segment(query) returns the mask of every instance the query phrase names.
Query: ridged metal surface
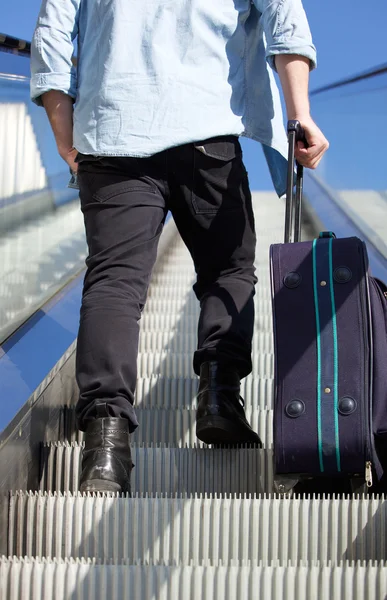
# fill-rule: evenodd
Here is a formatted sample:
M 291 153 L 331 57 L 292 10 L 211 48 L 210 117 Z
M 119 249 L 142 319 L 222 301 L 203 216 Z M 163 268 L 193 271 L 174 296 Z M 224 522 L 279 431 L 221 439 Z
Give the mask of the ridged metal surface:
M 178 330 L 179 335 L 184 335 L 188 333 L 192 334 L 197 332 L 197 316 L 189 315 L 182 319 L 179 314 L 170 314 L 166 313 L 162 314 L 154 314 L 145 312 L 141 319 L 141 327 L 142 331 L 173 331 Z M 271 315 L 257 313 L 255 321 L 255 332 L 261 331 L 268 332 L 272 332 L 272 319 Z
M 196 397 L 198 386 L 198 378 L 169 378 L 153 376 L 151 377 L 141 378 L 137 381 L 136 398 L 136 406 L 140 406 L 144 408 L 152 408 L 161 407 L 165 408 L 196 407 Z M 244 398 L 246 409 L 255 408 L 263 409 L 267 407 L 272 407 L 273 401 L 273 380 L 249 376 L 241 381 L 241 396 Z
M 0 180 L 0 205 L 1 209 L 4 200 L 18 194 L 22 194 L 29 191 L 43 189 L 47 184 L 47 177 L 27 105 L 20 98 L 20 92 L 14 102 L 10 102 L 7 92 L 3 93 L 5 81 L 2 81 L 2 90 L 0 108 L 0 129 L 2 136 L 2 142 L 0 146 L 0 163 L 3 175 Z
M 148 312 L 158 313 L 162 314 L 166 312 L 170 314 L 178 314 L 183 320 L 188 316 L 192 316 L 199 317 L 200 307 L 198 301 L 194 298 L 192 301 L 190 295 L 183 300 L 177 297 L 157 298 L 149 297 L 147 304 Z M 270 296 L 268 299 L 266 294 L 264 298 L 260 297 L 255 298 L 255 307 L 257 312 L 262 313 L 271 313 L 271 303 Z
M 202 446 L 181 448 L 160 446 L 134 446 L 132 450 L 132 458 L 135 466 L 132 472 L 132 492 L 143 494 L 207 493 L 211 494 L 244 493 L 259 493 L 273 491 L 273 453 L 271 449 L 246 448 L 234 449 L 216 449 Z M 79 478 L 82 452 L 82 446 L 76 443 L 69 444 L 56 443 L 42 446 L 42 476 L 40 490 L 45 491 L 77 491 Z
M 197 335 L 192 333 L 184 335 L 176 335 L 172 332 L 165 331 L 157 332 L 144 331 L 140 333 L 139 348 L 139 353 L 147 353 L 151 352 L 156 348 L 166 350 L 172 353 L 189 353 L 191 357 L 197 347 Z M 273 337 L 271 332 L 260 332 L 254 337 L 253 344 L 253 354 L 260 353 L 268 354 L 273 352 Z
M 137 362 L 138 370 L 138 377 L 142 378 L 157 374 L 172 378 L 181 377 L 188 377 L 193 374 L 192 357 L 191 353 L 184 353 L 174 354 L 165 350 L 164 352 L 159 352 L 139 353 Z M 253 371 L 254 377 L 269 378 L 273 377 L 273 373 L 274 363 L 273 354 L 260 354 L 256 353 L 252 358 Z
M 85 258 L 87 254 L 83 222 L 78 203 L 70 203 L 46 214 L 37 219 L 28 221 L 22 225 L 0 236 L 0 341 L 9 335 L 70 279 L 70 277 L 83 268 Z M 0 216 L 2 210 L 0 204 Z
M 230 566 L 172 566 L 95 564 L 91 561 L 54 561 L 4 560 L 0 561 L 0 596 L 9 600 L 105 600 L 141 599 L 156 600 L 255 600 L 325 600 L 332 598 L 347 600 L 384 600 L 387 594 L 387 583 L 386 566 L 369 564 L 342 565 L 334 567 L 317 565 L 303 566 L 268 566 L 256 567 L 236 565 Z
M 65 493 L 15 493 L 10 500 L 9 554 L 52 557 L 95 557 L 111 561 L 100 565 L 94 561 L 0 560 L 0 597 L 9 600 L 42 600 L 105 599 L 173 600 L 183 598 L 190 600 L 315 600 L 381 600 L 387 598 L 387 568 L 384 563 L 348 563 L 344 560 L 387 560 L 387 500 L 382 497 L 303 497 L 279 498 L 269 494 L 273 488 L 272 414 L 273 396 L 273 351 L 268 262 L 268 245 L 282 239 L 283 204 L 273 195 L 257 195 L 257 226 L 258 230 L 256 315 L 252 374 L 242 381 L 241 394 L 245 398 L 247 416 L 264 441 L 264 448 L 214 449 L 195 443 L 195 414 L 198 379 L 192 372 L 192 354 L 196 346 L 198 303 L 192 291 L 195 276 L 189 256 L 180 239 L 170 236 L 163 260 L 153 275 L 148 301 L 141 323 L 139 370 L 136 399 L 140 428 L 132 437 L 134 468 L 132 475 L 133 497 L 79 495 L 77 491 L 82 447 L 79 443 L 56 443 L 42 446 L 41 488 Z M 63 431 L 70 441 L 76 437 L 70 398 Z
M 192 446 L 198 442 L 196 435 L 196 409 L 177 409 L 173 411 L 164 409 L 140 409 L 136 411 L 140 424 L 136 432 L 132 435 L 132 439 L 135 444 L 146 444 L 148 445 L 156 443 L 168 444 L 179 447 L 187 445 Z M 250 424 L 260 437 L 265 447 L 270 447 L 273 442 L 273 434 L 272 430 L 273 418 L 273 412 L 269 410 L 252 409 L 250 406 L 246 408 L 246 416 Z
M 149 300 L 159 300 L 172 299 L 174 302 L 177 298 L 182 304 L 188 302 L 192 307 L 199 303 L 191 287 L 195 281 L 193 276 L 183 280 L 183 282 L 179 279 L 172 285 L 157 285 L 152 283 L 153 287 L 150 287 L 146 306 L 149 307 Z M 263 299 L 267 300 L 270 285 L 268 278 L 265 282 L 261 281 L 255 292 L 255 299 Z M 155 278 L 157 282 L 157 277 L 155 277 Z
M 136 410 L 139 426 L 130 438 L 134 444 L 167 444 L 178 447 L 193 446 L 198 442 L 195 429 L 196 423 L 196 408 L 177 408 L 172 410 L 161 408 L 144 408 L 140 406 Z M 248 420 L 253 429 L 258 433 L 266 448 L 273 443 L 272 423 L 273 419 L 273 414 L 271 410 L 252 409 L 249 405 L 245 411 Z M 66 411 L 66 442 L 79 442 L 83 441 L 84 433 L 77 431 L 74 411 Z
M 375 498 L 300 498 L 282 499 L 268 496 L 206 497 L 124 497 L 104 496 L 18 494 L 11 498 L 10 513 L 13 534 L 9 546 L 9 554 L 18 556 L 73 557 L 91 556 L 106 559 L 139 561 L 159 561 L 200 564 L 201 560 L 220 561 L 226 564 L 233 560 L 270 561 L 277 560 L 284 564 L 291 561 L 387 560 L 386 520 L 387 516 L 387 500 Z
M 179 271 L 177 269 L 176 273 L 170 272 L 155 275 L 152 280 L 152 284 L 160 288 L 160 292 L 158 292 L 158 297 L 162 297 L 166 294 L 170 294 L 172 290 L 177 290 L 177 293 L 182 294 L 186 288 L 187 293 L 190 291 L 196 280 L 193 271 L 191 275 L 191 267 L 185 267 L 187 268 L 182 267 Z M 262 288 L 262 290 L 256 292 L 258 298 L 264 296 L 264 289 L 268 290 L 270 285 L 269 273 L 258 270 L 257 269 L 256 274 L 259 280 L 259 284 Z M 183 271 L 188 271 L 184 275 Z
M 196 401 L 199 379 L 197 376 L 184 378 L 180 377 L 174 378 L 155 375 L 154 376 L 137 379 L 135 410 L 144 409 L 158 409 L 158 408 L 175 410 L 181 408 L 196 409 L 197 401 Z M 273 380 L 257 378 L 250 375 L 241 381 L 241 395 L 245 403 L 245 410 L 247 411 L 271 409 L 273 405 Z M 75 394 L 71 400 L 75 403 L 78 397 Z

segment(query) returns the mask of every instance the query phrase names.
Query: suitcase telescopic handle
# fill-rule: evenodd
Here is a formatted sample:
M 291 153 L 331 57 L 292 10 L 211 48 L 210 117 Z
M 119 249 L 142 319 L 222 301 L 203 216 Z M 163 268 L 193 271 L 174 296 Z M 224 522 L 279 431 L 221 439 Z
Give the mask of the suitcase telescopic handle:
M 286 200 L 285 223 L 285 234 L 284 239 L 285 243 L 291 243 L 300 241 L 301 233 L 301 211 L 303 182 L 303 166 L 297 163 L 296 191 L 294 195 L 294 174 L 295 146 L 298 141 L 303 141 L 307 147 L 307 144 L 304 131 L 299 121 L 295 120 L 289 120 L 287 124 L 288 141 L 289 145 L 288 152 L 288 168 L 287 181 Z

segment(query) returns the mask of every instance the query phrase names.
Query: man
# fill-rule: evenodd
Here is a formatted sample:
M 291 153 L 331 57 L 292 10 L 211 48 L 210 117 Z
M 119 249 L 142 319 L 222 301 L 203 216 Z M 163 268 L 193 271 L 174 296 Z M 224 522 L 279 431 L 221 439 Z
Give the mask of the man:
M 286 143 L 279 98 L 272 70 L 277 69 L 286 101 L 288 119 L 298 119 L 305 129 L 308 147 L 298 144 L 297 159 L 306 167 L 315 168 L 329 144 L 310 117 L 308 97 L 309 70 L 315 66 L 315 51 L 301 0 L 43 0 L 32 46 L 31 98 L 46 109 L 56 138 L 59 153 L 78 176 L 89 251 L 78 340 L 76 371 L 80 394 L 76 412 L 80 429 L 86 432 L 81 491 L 129 492 L 131 464 L 129 435 L 138 425 L 133 407 L 140 316 L 145 303 L 148 284 L 166 214 L 171 209 L 177 227 L 192 256 L 198 278 L 194 287 L 201 309 L 193 371 L 200 376 L 197 415 L 197 437 L 209 444 L 261 444 L 258 436 L 248 424 L 239 394 L 241 378 L 251 372 L 251 344 L 254 316 L 254 270 L 255 234 L 251 197 L 238 136 L 243 134 L 262 142 L 278 194 L 285 193 Z M 72 67 L 73 40 L 78 37 L 78 69 Z

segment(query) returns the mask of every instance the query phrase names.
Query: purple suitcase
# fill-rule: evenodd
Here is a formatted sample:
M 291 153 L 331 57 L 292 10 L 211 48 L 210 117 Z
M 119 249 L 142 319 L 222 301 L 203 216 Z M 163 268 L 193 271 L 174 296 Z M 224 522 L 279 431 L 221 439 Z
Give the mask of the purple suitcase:
M 367 251 L 364 243 L 357 237 L 336 239 L 332 232 L 322 232 L 317 240 L 299 243 L 303 168 L 297 164 L 296 192 L 294 196 L 294 150 L 296 139 L 302 139 L 302 131 L 298 121 L 288 121 L 289 163 L 285 226 L 285 243 L 271 245 L 270 259 L 275 361 L 274 412 L 274 479 L 276 492 L 287 493 L 298 481 L 314 477 L 345 478 L 371 487 L 374 475 L 380 478 L 383 470 L 375 448 L 377 440 L 383 447 L 387 434 L 387 287 L 369 275 Z

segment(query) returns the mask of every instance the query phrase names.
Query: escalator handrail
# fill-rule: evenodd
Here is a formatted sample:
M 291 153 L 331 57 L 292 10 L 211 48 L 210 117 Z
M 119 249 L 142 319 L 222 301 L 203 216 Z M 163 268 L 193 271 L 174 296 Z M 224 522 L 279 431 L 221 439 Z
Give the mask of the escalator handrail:
M 336 81 L 332 83 L 315 89 L 310 92 L 310 96 L 315 96 L 321 93 L 342 87 L 355 83 L 378 76 L 387 73 L 387 63 L 380 65 L 376 66 L 369 70 L 356 75 L 351 76 L 351 77 Z
M 6 34 L 0 33 L 0 52 L 4 52 L 27 58 L 29 58 L 31 54 L 31 42 L 10 36 Z M 72 58 L 73 65 L 76 66 L 77 62 L 77 59 L 74 55 Z
M 20 56 L 29 57 L 31 52 L 31 43 L 25 40 L 22 40 L 6 34 L 0 33 L 0 51 L 5 52 L 11 53 Z

